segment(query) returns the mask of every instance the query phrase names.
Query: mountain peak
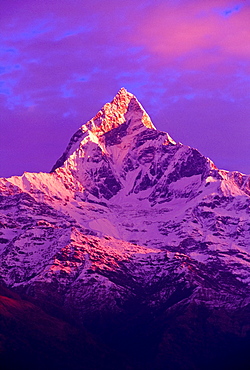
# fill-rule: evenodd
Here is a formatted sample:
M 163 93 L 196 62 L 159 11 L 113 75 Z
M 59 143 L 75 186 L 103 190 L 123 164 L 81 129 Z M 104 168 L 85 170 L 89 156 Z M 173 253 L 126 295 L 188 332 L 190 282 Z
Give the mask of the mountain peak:
M 134 95 L 122 87 L 115 96 L 112 101 L 105 104 L 92 119 L 85 124 L 82 125 L 72 137 L 65 151 L 56 163 L 52 169 L 52 173 L 56 168 L 60 167 L 79 146 L 82 140 L 88 135 L 98 138 L 110 131 L 118 127 L 126 122 L 129 123 L 132 130 L 145 127 L 156 130 L 150 118 L 140 103 Z
M 110 103 L 106 103 L 101 110 L 97 113 L 95 117 L 82 126 L 82 131 L 84 132 L 88 130 L 95 134 L 98 137 L 122 124 L 129 118 L 140 119 L 142 124 L 148 128 L 156 129 L 155 128 L 148 115 L 142 106 L 134 95 L 126 90 L 123 86 L 118 92 Z
M 117 94 L 117 95 L 122 94 L 129 94 L 134 95 L 130 93 L 125 89 L 127 88 L 121 87 Z

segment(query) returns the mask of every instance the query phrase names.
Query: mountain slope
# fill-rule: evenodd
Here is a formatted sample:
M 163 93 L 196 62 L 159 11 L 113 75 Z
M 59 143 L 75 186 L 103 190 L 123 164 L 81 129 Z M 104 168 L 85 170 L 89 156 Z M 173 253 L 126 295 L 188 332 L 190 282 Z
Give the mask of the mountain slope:
M 118 357 L 114 352 L 98 343 L 83 327 L 78 328 L 62 319 L 46 313 L 43 310 L 32 303 L 20 298 L 17 294 L 12 291 L 1 286 L 0 289 L 0 321 L 1 325 L 0 348 L 0 359 L 1 369 L 7 370 L 20 369 L 67 369 L 71 368 L 78 369 L 109 369 L 123 368 L 123 359 Z M 104 365 L 109 362 L 109 367 Z
M 250 258 L 249 254 L 250 236 L 250 177 L 239 173 L 220 170 L 207 158 L 194 149 L 176 142 L 166 133 L 156 130 L 149 117 L 135 97 L 122 88 L 112 102 L 105 105 L 94 118 L 81 127 L 73 136 L 66 150 L 54 166 L 51 173 L 25 173 L 21 176 L 0 180 L 1 202 L 0 229 L 1 279 L 2 283 L 29 297 L 49 312 L 59 305 L 68 319 L 85 326 L 118 351 L 122 351 L 129 359 L 132 368 L 164 368 L 168 362 L 169 368 L 204 369 L 213 348 L 213 337 L 216 332 L 222 341 L 221 354 L 217 351 L 210 365 L 215 366 L 223 359 L 229 347 L 241 343 L 248 348 L 248 337 L 250 322 L 249 307 Z M 173 358 L 185 335 L 190 344 L 189 352 L 181 349 L 178 361 Z M 193 322 L 198 319 L 200 337 L 191 338 L 195 326 L 187 321 L 192 317 Z M 173 333 L 174 327 L 179 328 L 178 319 L 186 324 L 178 329 L 181 337 Z M 198 349 L 205 345 L 203 340 L 207 340 L 207 349 L 198 354 Z M 247 357 L 247 349 L 241 352 L 243 357 Z M 169 324 L 171 316 L 175 325 Z

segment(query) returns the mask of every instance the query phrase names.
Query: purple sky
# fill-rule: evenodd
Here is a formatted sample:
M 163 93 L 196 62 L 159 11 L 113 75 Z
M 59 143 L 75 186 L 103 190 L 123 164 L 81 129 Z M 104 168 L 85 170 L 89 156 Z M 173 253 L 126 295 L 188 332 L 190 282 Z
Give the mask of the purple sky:
M 211 158 L 219 168 L 250 173 L 250 1 L 206 0 L 107 0 L 45 0 L 41 1 L 27 0 L 1 0 L 0 21 L 0 126 L 0 177 L 20 175 L 25 171 L 32 172 L 49 171 L 64 150 L 71 136 L 79 126 L 94 116 L 104 103 L 109 102 L 122 86 L 137 96 L 158 129 L 166 131 L 176 140 L 199 149 L 201 153 Z

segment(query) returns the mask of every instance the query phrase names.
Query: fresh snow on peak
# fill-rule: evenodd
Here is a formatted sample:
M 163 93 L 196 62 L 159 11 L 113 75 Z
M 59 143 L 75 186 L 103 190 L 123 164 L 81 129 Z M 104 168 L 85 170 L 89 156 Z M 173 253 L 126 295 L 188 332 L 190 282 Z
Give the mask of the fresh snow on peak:
M 155 129 L 148 115 L 143 108 L 134 95 L 128 92 L 122 87 L 114 98 L 110 103 L 106 103 L 103 107 L 97 114 L 94 118 L 82 126 L 82 131 L 88 130 L 95 134 L 95 135 L 100 136 L 109 131 L 117 127 L 122 124 L 128 120 L 127 115 L 139 118 L 146 127 Z
M 197 197 L 201 198 L 212 190 L 226 196 L 249 195 L 249 177 L 234 175 L 217 169 L 213 162 L 194 149 L 179 143 L 175 143 L 167 133 L 159 131 L 154 127 L 148 115 L 134 95 L 128 92 L 125 88 L 121 88 L 112 101 L 104 105 L 100 111 L 74 134 L 66 150 L 51 171 L 63 178 L 64 183 L 69 182 L 69 188 L 82 188 L 85 200 L 93 199 L 103 201 L 119 197 L 119 201 L 146 199 L 152 206 L 173 200 L 182 199 L 191 200 Z
M 52 168 L 52 172 L 57 168 L 62 166 L 63 164 L 75 150 L 79 148 L 81 142 L 89 135 L 91 136 L 91 140 L 96 142 L 97 138 L 112 130 L 117 128 L 125 123 L 130 124 L 132 130 L 136 130 L 142 127 L 153 129 L 156 129 L 147 113 L 146 112 L 135 96 L 122 87 L 110 103 L 106 103 L 98 113 L 90 120 L 85 124 L 82 125 L 72 137 L 65 151 Z M 169 140 L 173 141 L 169 136 Z

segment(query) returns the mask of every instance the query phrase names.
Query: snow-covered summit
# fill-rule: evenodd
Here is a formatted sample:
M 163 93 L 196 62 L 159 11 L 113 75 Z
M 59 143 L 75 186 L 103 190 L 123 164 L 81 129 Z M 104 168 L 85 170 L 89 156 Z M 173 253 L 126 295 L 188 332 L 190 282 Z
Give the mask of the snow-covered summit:
M 98 142 L 98 138 L 106 133 L 107 133 L 120 126 L 124 125 L 125 122 L 129 123 L 130 130 L 137 130 L 145 126 L 148 128 L 155 129 L 155 128 L 148 115 L 134 95 L 128 92 L 125 88 L 121 88 L 115 97 L 110 103 L 106 103 L 100 111 L 89 121 L 85 124 L 82 125 L 72 137 L 65 151 L 53 167 L 52 171 L 61 166 L 65 161 L 79 146 L 82 141 L 88 136 L 93 142 Z M 123 132 L 123 129 L 119 130 Z

